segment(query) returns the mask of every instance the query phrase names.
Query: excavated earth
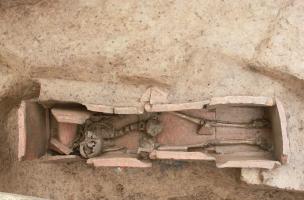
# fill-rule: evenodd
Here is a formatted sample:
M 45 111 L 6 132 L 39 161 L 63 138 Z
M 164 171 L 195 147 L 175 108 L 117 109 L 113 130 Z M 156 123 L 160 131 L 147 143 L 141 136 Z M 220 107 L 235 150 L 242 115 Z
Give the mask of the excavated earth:
M 300 0 L 267 0 L 249 1 L 238 0 L 174 1 L 64 0 L 0 0 L 0 171 L 0 191 L 60 200 L 85 199 L 152 199 L 185 200 L 189 199 L 231 200 L 235 199 L 258 200 L 289 200 L 304 199 L 304 128 L 304 79 L 304 2 Z M 237 169 L 217 169 L 212 163 L 198 162 L 187 163 L 181 162 L 156 162 L 151 169 L 90 168 L 85 163 L 63 164 L 43 164 L 37 161 L 18 162 L 17 157 L 18 132 L 17 117 L 17 110 L 21 100 L 37 97 L 40 89 L 38 78 L 51 83 L 55 79 L 77 81 L 102 85 L 102 91 L 110 95 L 102 97 L 121 105 L 130 103 L 121 96 L 132 95 L 132 88 L 137 87 L 143 91 L 152 85 L 169 91 L 169 102 L 183 102 L 203 100 L 218 96 L 237 95 L 270 96 L 279 98 L 283 103 L 287 113 L 288 130 L 290 146 L 289 164 L 271 171 L 261 171 L 261 184 L 249 185 L 240 180 L 241 171 Z M 69 94 L 69 85 L 64 85 L 65 95 L 75 101 L 86 100 L 86 95 L 78 95 Z

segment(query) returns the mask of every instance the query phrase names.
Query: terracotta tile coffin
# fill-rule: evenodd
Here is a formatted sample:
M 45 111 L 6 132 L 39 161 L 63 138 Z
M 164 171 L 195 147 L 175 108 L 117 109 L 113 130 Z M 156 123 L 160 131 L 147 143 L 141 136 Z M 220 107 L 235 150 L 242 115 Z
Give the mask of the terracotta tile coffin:
M 19 160 L 40 159 L 44 162 L 75 162 L 83 160 L 96 167 L 151 167 L 154 160 L 190 160 L 215 162 L 218 168 L 251 168 L 272 169 L 288 162 L 289 143 L 287 133 L 287 127 L 284 109 L 281 102 L 276 99 L 264 97 L 234 96 L 213 98 L 209 101 L 191 102 L 174 104 L 168 103 L 166 94 L 151 90 L 142 99 L 143 107 L 116 107 L 112 105 L 72 104 L 56 102 L 51 105 L 35 101 L 23 101 L 19 109 Z M 148 99 L 153 93 L 162 95 L 161 98 L 153 98 L 153 102 Z

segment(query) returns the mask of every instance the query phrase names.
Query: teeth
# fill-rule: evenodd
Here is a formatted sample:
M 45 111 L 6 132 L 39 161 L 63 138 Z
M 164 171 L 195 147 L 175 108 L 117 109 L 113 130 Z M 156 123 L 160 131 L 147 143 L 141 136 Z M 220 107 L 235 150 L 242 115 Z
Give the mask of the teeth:
M 96 146 L 94 145 L 97 144 L 93 141 L 92 141 L 88 143 L 88 147 L 92 148 Z

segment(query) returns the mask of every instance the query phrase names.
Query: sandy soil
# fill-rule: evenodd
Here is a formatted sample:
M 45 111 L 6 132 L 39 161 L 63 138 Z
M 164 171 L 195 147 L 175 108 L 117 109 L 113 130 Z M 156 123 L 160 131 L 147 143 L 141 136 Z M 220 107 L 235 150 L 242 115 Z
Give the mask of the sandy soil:
M 131 103 L 120 99 L 135 87 L 142 88 L 142 92 L 151 85 L 167 89 L 170 94 L 168 99 L 172 102 L 181 102 L 208 99 L 214 96 L 237 95 L 274 96 L 281 99 L 287 111 L 289 137 L 291 145 L 290 165 L 262 173 L 263 184 L 287 189 L 304 190 L 304 150 L 303 78 L 304 54 L 304 5 L 303 1 L 213 1 L 128 1 L 124 4 L 119 1 L 72 0 L 68 1 L 20 0 L 0 0 L 0 171 L 0 191 L 64 200 L 76 199 L 158 199 L 181 200 L 193 199 L 230 200 L 236 199 L 257 200 L 289 200 L 304 199 L 304 194 L 276 189 L 263 186 L 248 186 L 239 180 L 240 170 L 229 169 L 221 170 L 209 163 L 173 163 L 165 162 L 155 163 L 152 169 L 97 169 L 91 168 L 82 163 L 74 164 L 43 164 L 36 161 L 24 162 L 17 162 L 17 107 L 21 100 L 37 96 L 39 87 L 33 79 L 40 78 L 52 78 L 87 81 L 103 84 L 110 95 L 104 96 L 102 100 L 124 104 Z M 87 96 L 68 95 L 69 88 L 65 88 L 67 92 L 60 97 L 87 101 Z M 117 91 L 122 85 L 127 89 Z

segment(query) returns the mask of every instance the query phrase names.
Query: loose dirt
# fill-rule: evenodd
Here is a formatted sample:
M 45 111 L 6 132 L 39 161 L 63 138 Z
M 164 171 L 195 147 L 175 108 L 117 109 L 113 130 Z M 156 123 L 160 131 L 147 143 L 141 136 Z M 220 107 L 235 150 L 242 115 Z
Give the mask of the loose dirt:
M 114 88 L 124 86 L 124 93 L 130 93 L 132 87 L 143 87 L 156 86 L 168 89 L 170 102 L 182 102 L 209 99 L 214 96 L 237 95 L 274 96 L 281 99 L 287 111 L 288 129 L 291 148 L 290 164 L 276 170 L 264 172 L 264 184 L 289 189 L 304 190 L 303 160 L 304 132 L 303 58 L 304 8 L 303 1 L 213 1 L 137 1 L 131 0 L 123 3 L 119 1 L 71 0 L 64 1 L 24 0 L 16 0 L 12 1 L 0 0 L 0 191 L 63 200 L 127 199 L 194 200 L 299 200 L 304 199 L 304 193 L 279 190 L 264 186 L 249 186 L 239 180 L 241 170 L 233 169 L 217 169 L 213 164 L 201 162 L 158 162 L 150 169 L 90 168 L 85 163 L 63 164 L 43 164 L 36 161 L 17 162 L 17 151 L 18 138 L 17 109 L 21 100 L 38 96 L 39 86 L 34 79 L 39 78 L 52 78 L 100 83 L 111 86 L 104 89 L 112 92 L 109 97 L 120 99 L 121 93 L 110 90 Z M 68 98 L 84 99 L 90 96 L 72 96 Z M 69 95 L 68 87 L 64 95 Z

